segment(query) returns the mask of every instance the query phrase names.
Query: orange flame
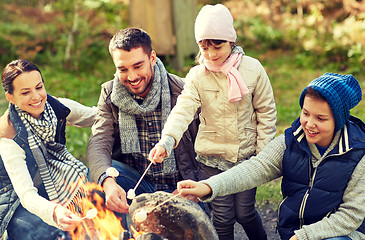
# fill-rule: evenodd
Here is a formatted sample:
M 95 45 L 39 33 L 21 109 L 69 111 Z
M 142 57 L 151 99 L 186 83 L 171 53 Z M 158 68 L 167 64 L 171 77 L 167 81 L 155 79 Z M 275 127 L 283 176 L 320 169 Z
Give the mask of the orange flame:
M 133 237 L 136 238 L 141 235 L 145 233 L 146 232 L 140 231 L 139 232 L 132 226 L 130 226 L 130 228 L 133 234 Z
M 82 221 L 75 231 L 70 233 L 73 240 L 96 239 L 100 240 L 119 239 L 120 234 L 124 232 L 124 229 L 121 224 L 121 219 L 116 216 L 113 211 L 108 210 L 105 206 L 104 200 L 100 193 L 103 191 L 101 187 L 95 183 L 91 183 L 87 182 L 84 188 L 88 196 L 82 200 L 83 213 L 86 213 L 89 209 L 96 208 L 98 212 L 97 216 L 92 219 L 86 219 Z

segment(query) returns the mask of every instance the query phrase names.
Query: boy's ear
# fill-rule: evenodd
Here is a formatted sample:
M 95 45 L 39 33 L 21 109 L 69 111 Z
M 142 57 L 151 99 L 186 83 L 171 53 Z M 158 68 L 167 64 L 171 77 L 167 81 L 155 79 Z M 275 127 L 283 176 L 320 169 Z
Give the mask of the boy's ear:
M 14 99 L 13 95 L 7 92 L 5 94 L 6 98 L 10 103 L 14 104 Z

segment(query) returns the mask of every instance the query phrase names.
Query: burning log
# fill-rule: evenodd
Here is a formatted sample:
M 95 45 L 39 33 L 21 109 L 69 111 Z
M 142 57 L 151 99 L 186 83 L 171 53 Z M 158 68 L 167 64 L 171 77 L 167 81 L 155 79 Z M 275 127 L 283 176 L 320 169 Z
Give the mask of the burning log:
M 176 197 L 172 194 L 159 191 L 158 192 L 141 194 L 135 198 L 130 206 L 129 212 L 136 227 L 137 231 L 141 231 L 147 233 L 154 233 L 166 239 L 173 240 L 218 240 L 217 234 L 207 214 L 201 209 L 199 205 L 194 202 L 179 196 Z M 140 211 L 145 211 L 147 214 L 147 218 L 143 221 L 136 221 L 135 216 Z M 144 239 L 156 239 L 154 238 L 141 238 Z

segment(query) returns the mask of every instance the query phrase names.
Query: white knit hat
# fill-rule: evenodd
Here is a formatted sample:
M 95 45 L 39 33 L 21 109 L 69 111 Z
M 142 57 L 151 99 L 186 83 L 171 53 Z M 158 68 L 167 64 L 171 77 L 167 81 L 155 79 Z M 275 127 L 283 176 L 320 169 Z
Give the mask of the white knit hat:
M 236 32 L 233 26 L 233 18 L 228 8 L 221 4 L 217 4 L 215 5 L 205 5 L 201 10 L 196 18 L 195 25 L 195 38 L 197 43 L 202 40 L 207 39 L 221 40 L 225 40 L 231 42 L 235 42 L 237 38 Z

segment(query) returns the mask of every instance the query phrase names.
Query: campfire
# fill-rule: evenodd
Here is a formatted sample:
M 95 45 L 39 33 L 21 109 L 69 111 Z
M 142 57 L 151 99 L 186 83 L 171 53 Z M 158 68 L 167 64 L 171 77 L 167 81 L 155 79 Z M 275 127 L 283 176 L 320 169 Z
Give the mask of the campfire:
M 199 205 L 192 201 L 169 193 L 158 191 L 160 192 L 141 194 L 134 199 L 130 207 L 129 211 L 137 230 L 146 233 L 153 233 L 163 237 L 164 239 L 175 240 L 213 240 L 218 239 L 216 232 L 207 214 L 203 211 Z M 145 219 L 138 219 L 141 212 L 146 213 Z
M 106 208 L 101 187 L 94 183 L 88 183 L 85 188 L 88 190 L 88 198 L 84 199 L 83 204 L 85 214 L 90 209 L 97 209 L 97 215 L 91 219 L 85 218 L 71 236 L 73 240 L 127 240 L 131 239 L 142 240 L 214 240 L 218 238 L 214 228 L 207 214 L 202 210 L 198 204 L 179 196 L 163 192 L 159 192 L 148 194 L 142 194 L 134 198 L 130 208 L 130 213 L 133 223 L 128 226 L 128 231 L 122 227 L 122 219 Z

